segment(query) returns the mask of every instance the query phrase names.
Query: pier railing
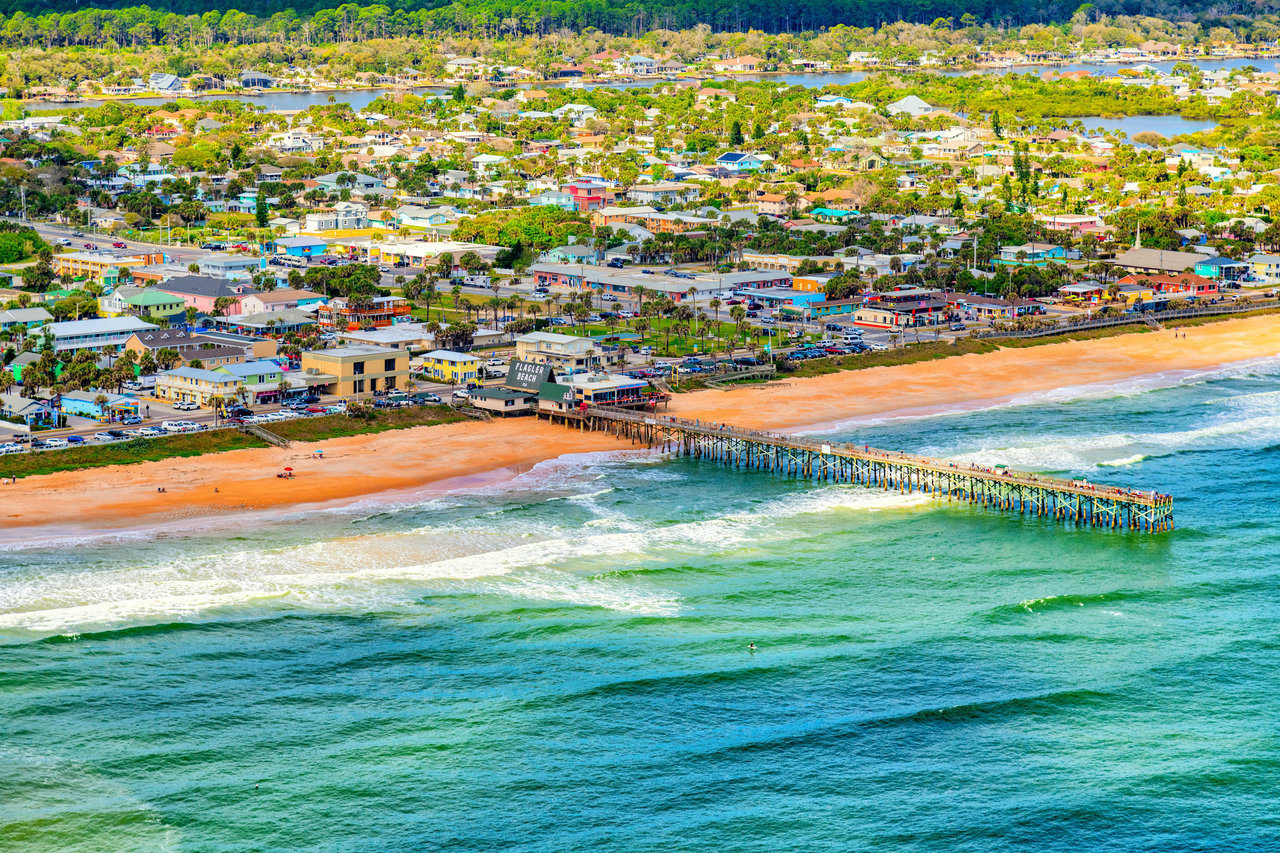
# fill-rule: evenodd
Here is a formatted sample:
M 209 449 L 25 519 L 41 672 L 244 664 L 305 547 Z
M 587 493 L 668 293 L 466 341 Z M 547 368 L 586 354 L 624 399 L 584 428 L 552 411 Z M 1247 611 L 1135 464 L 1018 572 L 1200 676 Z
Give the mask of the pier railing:
M 598 406 L 549 415 L 584 429 L 607 430 L 623 437 L 698 458 L 790 475 L 917 492 L 1094 526 L 1127 527 L 1153 532 L 1172 529 L 1172 497 L 1154 490 L 1140 490 L 1014 470 L 1003 466 L 985 466 L 839 442 L 747 429 L 727 424 Z

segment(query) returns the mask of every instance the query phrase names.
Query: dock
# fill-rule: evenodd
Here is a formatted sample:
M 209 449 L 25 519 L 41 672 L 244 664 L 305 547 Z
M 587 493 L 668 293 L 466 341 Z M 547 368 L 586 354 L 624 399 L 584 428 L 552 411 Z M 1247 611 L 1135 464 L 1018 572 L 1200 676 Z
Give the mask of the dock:
M 1012 470 L 1004 466 L 986 467 L 856 445 L 787 435 L 611 407 L 589 406 L 565 412 L 542 412 L 538 415 L 584 430 L 605 431 L 649 447 L 735 467 L 809 479 L 915 493 L 1082 526 L 1158 533 L 1173 530 L 1172 497 L 1155 491 L 1144 491 Z

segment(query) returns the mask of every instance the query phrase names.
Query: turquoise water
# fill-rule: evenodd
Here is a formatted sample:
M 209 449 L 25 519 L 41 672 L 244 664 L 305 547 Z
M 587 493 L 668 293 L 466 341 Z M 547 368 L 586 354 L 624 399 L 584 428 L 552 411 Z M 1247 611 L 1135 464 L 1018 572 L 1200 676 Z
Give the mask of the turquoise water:
M 869 443 L 1061 472 L 1174 493 L 1178 531 L 1163 536 L 1083 530 L 910 496 L 805 483 L 639 454 L 594 455 L 549 462 L 501 486 L 319 513 L 51 543 L 11 542 L 0 562 L 0 851 L 729 851 L 1280 850 L 1278 713 L 1280 538 L 1274 499 L 1280 480 L 1280 363 L 1262 362 L 1198 376 L 1170 376 L 1042 396 L 987 409 L 828 427 L 827 432 Z

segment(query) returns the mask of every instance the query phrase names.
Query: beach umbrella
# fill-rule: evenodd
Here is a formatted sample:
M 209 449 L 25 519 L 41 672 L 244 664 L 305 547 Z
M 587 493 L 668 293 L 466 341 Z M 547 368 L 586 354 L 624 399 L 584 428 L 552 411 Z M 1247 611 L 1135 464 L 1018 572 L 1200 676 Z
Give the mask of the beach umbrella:
M 294 468 L 290 467 L 285 467 L 283 470 L 286 472 L 292 472 Z

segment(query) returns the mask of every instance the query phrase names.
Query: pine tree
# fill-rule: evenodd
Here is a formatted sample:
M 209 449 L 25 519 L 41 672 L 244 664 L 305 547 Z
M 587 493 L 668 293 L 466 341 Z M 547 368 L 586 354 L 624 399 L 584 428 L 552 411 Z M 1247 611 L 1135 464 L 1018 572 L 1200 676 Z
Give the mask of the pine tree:
M 741 124 L 738 120 L 734 120 L 731 125 L 729 137 L 729 146 L 737 146 L 743 144 L 744 140 Z

